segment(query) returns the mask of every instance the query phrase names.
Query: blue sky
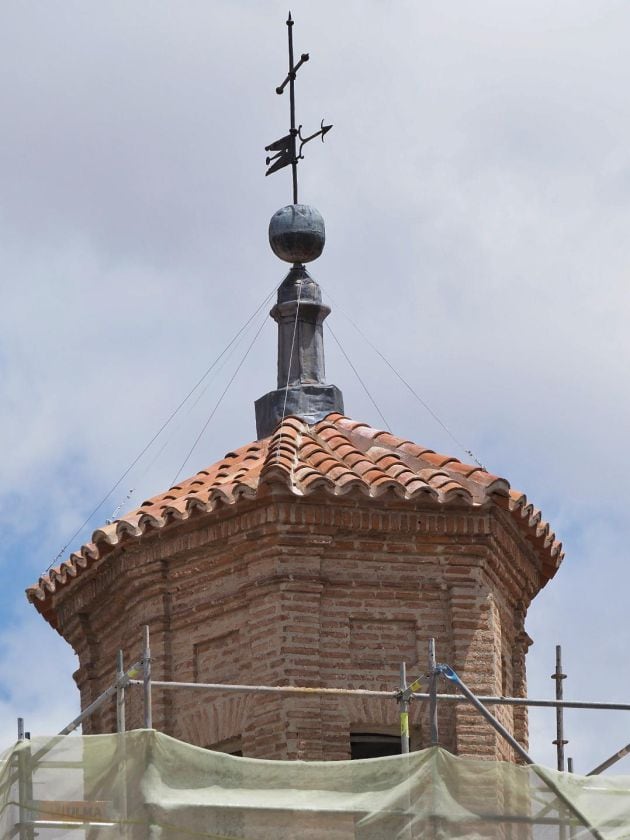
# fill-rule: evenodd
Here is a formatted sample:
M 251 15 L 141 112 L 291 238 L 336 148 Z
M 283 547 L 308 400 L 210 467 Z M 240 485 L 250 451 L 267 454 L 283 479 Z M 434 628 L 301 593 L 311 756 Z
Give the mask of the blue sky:
M 568 697 L 625 699 L 630 695 L 626 596 L 629 492 L 627 479 L 630 172 L 630 55 L 627 49 L 630 8 L 623 2 L 500 3 L 362 2 L 294 2 L 296 50 L 312 53 L 298 85 L 298 121 L 315 131 L 322 117 L 335 125 L 324 145 L 310 144 L 300 168 L 302 196 L 324 214 L 329 239 L 313 273 L 337 304 L 330 321 L 396 434 L 462 458 L 464 454 L 386 369 L 342 314 L 346 311 L 489 471 L 505 476 L 537 504 L 565 544 L 566 564 L 531 607 L 527 627 L 535 641 L 528 662 L 531 695 L 551 696 L 555 643 L 564 644 Z M 75 2 L 61 6 L 25 2 L 2 9 L 0 105 L 6 122 L 0 164 L 0 372 L 4 450 L 0 486 L 1 565 L 0 734 L 7 744 L 22 713 L 33 731 L 52 732 L 73 716 L 78 704 L 71 651 L 25 601 L 23 594 L 283 274 L 266 241 L 268 218 L 290 198 L 288 175 L 264 179 L 264 146 L 286 129 L 286 101 L 273 94 L 285 71 L 285 5 L 275 2 Z M 275 385 L 275 334 L 271 319 L 188 463 L 190 474 L 255 437 L 253 401 Z M 142 461 L 73 544 L 77 548 L 134 488 L 133 505 L 168 485 L 246 347 L 247 338 L 177 427 L 160 457 Z M 584 772 L 627 741 L 622 715 L 567 714 L 568 752 Z M 327 377 L 344 390 L 348 415 L 381 426 L 381 421 L 333 342 L 327 341 Z M 552 764 L 553 715 L 532 714 L 532 753 Z

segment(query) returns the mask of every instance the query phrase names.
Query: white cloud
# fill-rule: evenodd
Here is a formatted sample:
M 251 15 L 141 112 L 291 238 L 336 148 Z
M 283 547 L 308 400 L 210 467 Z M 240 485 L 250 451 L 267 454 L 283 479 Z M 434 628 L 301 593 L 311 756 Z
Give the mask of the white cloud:
M 312 144 L 300 169 L 302 196 L 325 213 L 328 247 L 312 272 L 490 470 L 504 474 L 538 504 L 567 545 L 566 566 L 535 602 L 528 625 L 537 642 L 530 657 L 532 692 L 550 694 L 555 642 L 563 642 L 572 694 L 623 694 L 630 684 L 622 662 L 628 639 L 624 618 L 627 485 L 625 456 L 630 403 L 625 383 L 630 351 L 627 278 L 630 178 L 627 32 L 630 10 L 621 2 L 510 5 L 489 0 L 475 4 L 298 3 L 294 5 L 296 48 L 312 52 L 298 85 L 299 119 L 310 127 L 325 117 L 335 125 L 324 146 Z M 285 173 L 264 179 L 264 145 L 285 131 L 287 102 L 273 93 L 285 70 L 285 6 L 236 3 L 140 4 L 74 2 L 60 9 L 19 5 L 4 16 L 0 70 L 9 83 L 0 92 L 4 123 L 0 205 L 0 346 L 2 470 L 0 517 L 8 553 L 2 563 L 6 603 L 21 602 L 10 644 L 27 663 L 44 648 L 59 664 L 53 679 L 26 668 L 4 710 L 25 707 L 37 724 L 76 695 L 63 645 L 22 600 L 21 595 L 280 277 L 283 270 L 265 245 L 267 217 L 290 197 Z M 190 472 L 254 437 L 253 400 L 275 385 L 274 335 L 271 321 L 189 464 Z M 388 374 L 336 310 L 330 320 L 361 369 L 395 432 L 460 456 L 452 441 Z M 240 348 L 151 468 L 133 472 L 108 501 L 94 525 L 110 515 L 133 485 L 136 499 L 167 486 L 239 358 Z M 577 765 L 583 769 L 623 742 L 621 718 L 613 719 L 605 742 L 598 723 L 570 718 Z M 329 340 L 328 377 L 344 389 L 348 413 L 379 425 L 380 421 Z M 547 731 L 532 738 L 534 755 L 549 755 Z

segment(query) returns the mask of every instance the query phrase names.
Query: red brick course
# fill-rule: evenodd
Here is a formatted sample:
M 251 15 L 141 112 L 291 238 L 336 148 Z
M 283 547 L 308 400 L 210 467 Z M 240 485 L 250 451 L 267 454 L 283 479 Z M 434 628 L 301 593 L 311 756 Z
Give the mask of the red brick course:
M 275 486 L 265 494 L 171 524 L 119 545 L 65 586 L 47 594 L 57 627 L 79 655 L 80 667 L 75 676 L 84 708 L 114 679 L 116 649 L 123 648 L 128 663 L 140 655 L 142 624 L 150 625 L 154 679 L 396 689 L 400 661 L 405 659 L 410 675 L 425 672 L 428 639 L 435 636 L 439 659 L 452 665 L 474 691 L 485 694 L 524 694 L 527 639 L 523 624 L 528 605 L 547 578 L 535 546 L 524 535 L 510 513 L 496 504 L 472 508 L 463 501 L 442 511 L 434 498 L 367 497 L 359 491 L 336 497 L 322 489 L 302 498 Z M 280 758 L 339 759 L 349 757 L 350 731 L 397 732 L 398 710 L 395 700 L 367 698 L 280 697 L 265 695 L 224 695 L 155 689 L 153 717 L 155 727 L 194 744 L 210 746 L 240 738 L 244 755 Z M 440 743 L 460 754 L 512 759 L 510 751 L 470 706 L 440 705 Z M 505 708 L 498 714 L 521 742 L 527 743 L 526 710 Z M 416 746 L 428 744 L 427 710 L 417 701 L 411 711 Z M 113 702 L 84 726 L 84 732 L 112 731 L 116 722 Z M 129 689 L 128 726 L 142 726 L 141 690 Z

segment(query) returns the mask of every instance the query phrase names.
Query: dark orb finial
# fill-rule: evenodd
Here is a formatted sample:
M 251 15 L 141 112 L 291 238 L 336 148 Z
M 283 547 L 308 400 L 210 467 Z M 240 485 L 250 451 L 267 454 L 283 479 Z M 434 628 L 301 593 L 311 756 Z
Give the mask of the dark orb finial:
M 280 209 L 272 216 L 269 226 L 269 239 L 272 250 L 277 257 L 289 263 L 298 264 L 310 262 L 318 258 L 322 253 L 325 242 L 325 229 L 323 217 L 315 208 L 307 205 L 293 204 Z

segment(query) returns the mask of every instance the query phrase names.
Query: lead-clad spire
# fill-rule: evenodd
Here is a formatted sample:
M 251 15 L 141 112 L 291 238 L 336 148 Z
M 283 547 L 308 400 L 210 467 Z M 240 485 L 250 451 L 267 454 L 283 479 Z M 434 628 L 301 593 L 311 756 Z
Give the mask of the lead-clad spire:
M 323 120 L 319 131 L 302 138 L 301 127 L 295 129 L 295 107 L 294 84 L 297 71 L 310 57 L 304 53 L 296 65 L 293 60 L 292 19 L 290 13 L 287 21 L 289 44 L 289 72 L 283 83 L 275 91 L 281 95 L 288 83 L 290 94 L 290 133 L 266 147 L 266 151 L 276 151 L 275 155 L 267 158 L 267 176 L 291 164 L 293 181 L 293 203 L 275 213 L 269 224 L 269 239 L 272 250 L 282 260 L 293 265 L 278 291 L 277 302 L 270 314 L 278 324 L 278 389 L 268 393 L 255 402 L 258 439 L 271 435 L 283 418 L 290 415 L 299 416 L 309 423 L 316 423 L 330 413 L 344 411 L 342 393 L 335 385 L 326 385 L 323 338 L 323 322 L 331 309 L 322 304 L 321 289 L 303 265 L 321 256 L 325 242 L 324 219 L 314 207 L 298 204 L 297 161 L 303 158 L 302 147 L 317 136 L 323 138 L 332 126 L 324 126 Z

